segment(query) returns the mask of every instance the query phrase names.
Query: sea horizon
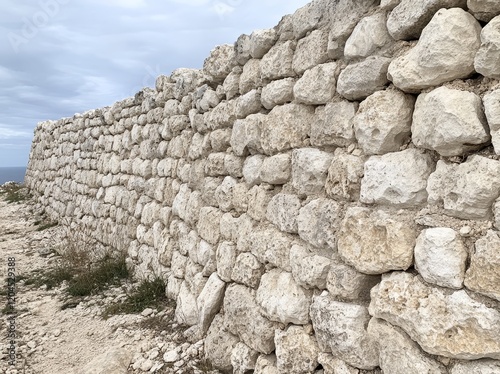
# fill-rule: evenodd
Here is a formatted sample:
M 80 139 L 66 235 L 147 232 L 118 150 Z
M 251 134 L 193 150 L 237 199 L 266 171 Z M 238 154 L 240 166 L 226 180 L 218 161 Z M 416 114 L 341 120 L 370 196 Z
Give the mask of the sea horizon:
M 0 167 L 0 185 L 1 185 L 7 182 L 12 181 L 19 183 L 23 183 L 27 167 L 25 166 L 21 166 L 17 167 Z

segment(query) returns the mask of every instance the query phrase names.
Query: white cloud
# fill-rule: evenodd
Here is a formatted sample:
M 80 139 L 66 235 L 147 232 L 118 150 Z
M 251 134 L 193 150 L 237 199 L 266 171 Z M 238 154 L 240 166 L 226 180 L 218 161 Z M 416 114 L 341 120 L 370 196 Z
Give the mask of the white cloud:
M 11 126 L 0 124 L 0 139 L 1 139 L 24 138 L 29 137 L 31 138 L 32 134 L 26 131 L 13 129 L 12 126 Z
M 128 8 L 138 8 L 143 7 L 147 5 L 146 0 L 104 0 L 103 2 L 108 5 L 119 7 Z

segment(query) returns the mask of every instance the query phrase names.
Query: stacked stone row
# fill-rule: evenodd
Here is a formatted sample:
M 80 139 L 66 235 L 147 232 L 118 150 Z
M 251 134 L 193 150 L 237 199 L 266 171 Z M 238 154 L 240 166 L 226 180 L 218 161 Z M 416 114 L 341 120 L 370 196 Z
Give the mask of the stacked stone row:
M 85 227 L 96 239 L 128 254 L 127 260 L 139 278 L 159 275 L 167 279 L 167 295 L 177 301 L 176 320 L 189 327 L 185 336 L 194 341 L 205 338 L 205 353 L 219 370 L 238 373 L 354 373 L 365 372 L 404 373 L 500 373 L 500 161 L 500 64 L 500 5 L 491 1 L 440 0 L 416 2 L 412 0 L 317 0 L 286 17 L 274 28 L 241 36 L 235 44 L 215 48 L 201 70 L 181 69 L 157 79 L 156 86 L 114 105 L 61 120 L 40 123 L 36 129 L 26 183 L 53 219 Z

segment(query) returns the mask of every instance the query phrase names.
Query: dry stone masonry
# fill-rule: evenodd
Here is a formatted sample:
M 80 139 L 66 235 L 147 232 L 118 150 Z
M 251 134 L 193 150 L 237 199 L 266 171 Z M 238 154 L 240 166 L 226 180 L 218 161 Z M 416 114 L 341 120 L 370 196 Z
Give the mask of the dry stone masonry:
M 275 28 L 240 36 L 235 44 L 216 47 L 200 69 L 179 69 L 157 79 L 155 89 L 146 88 L 132 97 L 109 106 L 55 121 L 40 122 L 36 129 L 25 183 L 53 220 L 84 226 L 102 243 L 127 253 L 127 260 L 139 279 L 159 274 L 169 282 L 165 293 L 177 302 L 175 318 L 187 327 L 186 336 L 194 342 L 204 338 L 206 355 L 216 367 L 225 372 L 266 374 L 283 373 L 409 373 L 500 374 L 500 187 L 500 8 L 494 0 L 316 0 L 284 18 Z

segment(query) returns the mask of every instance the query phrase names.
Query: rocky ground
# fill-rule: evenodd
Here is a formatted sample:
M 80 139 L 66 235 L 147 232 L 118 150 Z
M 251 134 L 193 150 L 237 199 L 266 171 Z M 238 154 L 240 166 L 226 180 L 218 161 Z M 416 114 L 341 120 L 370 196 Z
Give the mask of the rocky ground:
M 15 318 L 15 342 L 16 358 L 15 365 L 10 364 L 9 354 L 10 340 L 8 333 L 11 322 L 4 308 L 0 314 L 2 322 L 0 328 L 0 372 L 8 374 L 22 373 L 31 374 L 64 374 L 173 373 L 215 373 L 204 359 L 203 340 L 192 345 L 184 340 L 182 327 L 173 323 L 173 304 L 168 304 L 158 310 L 146 309 L 140 314 L 134 314 L 113 316 L 105 320 L 100 316 L 104 306 L 125 297 L 125 292 L 131 285 L 127 284 L 108 290 L 103 294 L 86 298 L 74 308 L 61 309 L 65 299 L 63 287 L 47 290 L 44 286 L 37 288 L 25 285 L 22 279 L 16 282 L 15 308 L 18 312 Z M 50 250 L 61 234 L 59 226 L 36 232 L 35 222 L 40 219 L 31 202 L 7 203 L 0 194 L 0 288 L 3 292 L 0 297 L 1 309 L 7 305 L 6 287 L 9 259 L 15 258 L 15 274 L 25 276 L 34 270 L 47 268 L 54 265 L 59 255 Z

